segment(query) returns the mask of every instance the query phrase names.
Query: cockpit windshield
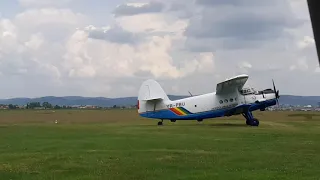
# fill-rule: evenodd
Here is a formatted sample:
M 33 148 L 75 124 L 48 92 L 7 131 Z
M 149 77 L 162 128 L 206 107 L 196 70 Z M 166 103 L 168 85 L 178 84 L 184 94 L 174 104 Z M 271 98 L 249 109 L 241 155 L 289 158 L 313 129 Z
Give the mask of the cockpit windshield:
M 246 95 L 255 94 L 257 95 L 264 94 L 274 93 L 274 90 L 270 89 L 266 89 L 261 91 L 258 91 L 253 88 L 243 88 L 243 89 L 239 91 L 242 95 Z
M 242 88 L 244 89 L 240 90 L 240 92 L 242 95 L 255 94 L 256 90 L 253 88 Z

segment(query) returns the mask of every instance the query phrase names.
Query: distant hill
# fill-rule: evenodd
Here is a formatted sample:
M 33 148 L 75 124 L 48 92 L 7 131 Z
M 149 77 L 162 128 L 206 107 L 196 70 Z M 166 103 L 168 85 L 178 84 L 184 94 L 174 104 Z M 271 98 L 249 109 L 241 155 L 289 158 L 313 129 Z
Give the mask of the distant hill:
M 69 96 L 62 97 L 46 96 L 47 97 L 33 98 L 18 98 L 4 99 L 0 99 L 0 104 L 10 104 L 25 105 L 29 102 L 48 102 L 54 105 L 64 105 L 68 106 L 75 105 L 95 105 L 103 107 L 109 107 L 115 105 L 119 106 L 132 105 L 137 105 L 137 97 L 128 97 L 116 98 L 94 97 Z M 320 96 L 303 96 L 285 95 L 281 95 L 279 100 L 280 104 L 301 105 L 317 105 L 320 100 Z M 179 98 L 190 97 L 188 96 L 184 96 L 168 95 L 171 100 L 181 99 Z
M 318 105 L 318 104 L 320 101 L 320 96 L 304 96 L 286 95 L 280 95 L 279 102 L 281 104 L 299 105 Z

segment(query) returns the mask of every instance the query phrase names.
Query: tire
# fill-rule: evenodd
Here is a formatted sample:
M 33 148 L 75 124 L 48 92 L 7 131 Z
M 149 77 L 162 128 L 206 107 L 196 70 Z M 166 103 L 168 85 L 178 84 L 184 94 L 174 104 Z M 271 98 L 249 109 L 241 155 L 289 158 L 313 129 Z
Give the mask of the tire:
M 259 120 L 254 118 L 251 122 L 251 125 L 254 126 L 259 126 Z

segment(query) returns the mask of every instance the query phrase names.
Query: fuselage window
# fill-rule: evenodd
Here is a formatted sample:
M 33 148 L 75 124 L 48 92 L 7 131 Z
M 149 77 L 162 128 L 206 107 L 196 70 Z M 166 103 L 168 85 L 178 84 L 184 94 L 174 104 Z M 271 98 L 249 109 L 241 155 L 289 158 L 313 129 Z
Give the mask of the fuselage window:
M 227 103 L 228 101 L 229 100 L 225 99 L 224 102 Z
M 197 107 L 197 105 L 194 106 Z
M 219 103 L 222 104 L 223 102 L 223 100 L 220 100 Z
M 230 98 L 230 102 L 233 102 L 233 98 Z

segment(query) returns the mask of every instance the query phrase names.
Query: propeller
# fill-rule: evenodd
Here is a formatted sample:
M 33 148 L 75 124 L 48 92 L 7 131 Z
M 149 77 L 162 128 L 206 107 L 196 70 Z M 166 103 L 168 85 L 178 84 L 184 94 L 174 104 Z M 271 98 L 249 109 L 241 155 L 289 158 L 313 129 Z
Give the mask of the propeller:
M 273 89 L 275 93 L 277 105 L 279 106 L 279 101 L 278 100 L 280 96 L 279 95 L 279 90 L 276 90 L 275 84 L 273 79 L 272 78 L 273 85 Z

